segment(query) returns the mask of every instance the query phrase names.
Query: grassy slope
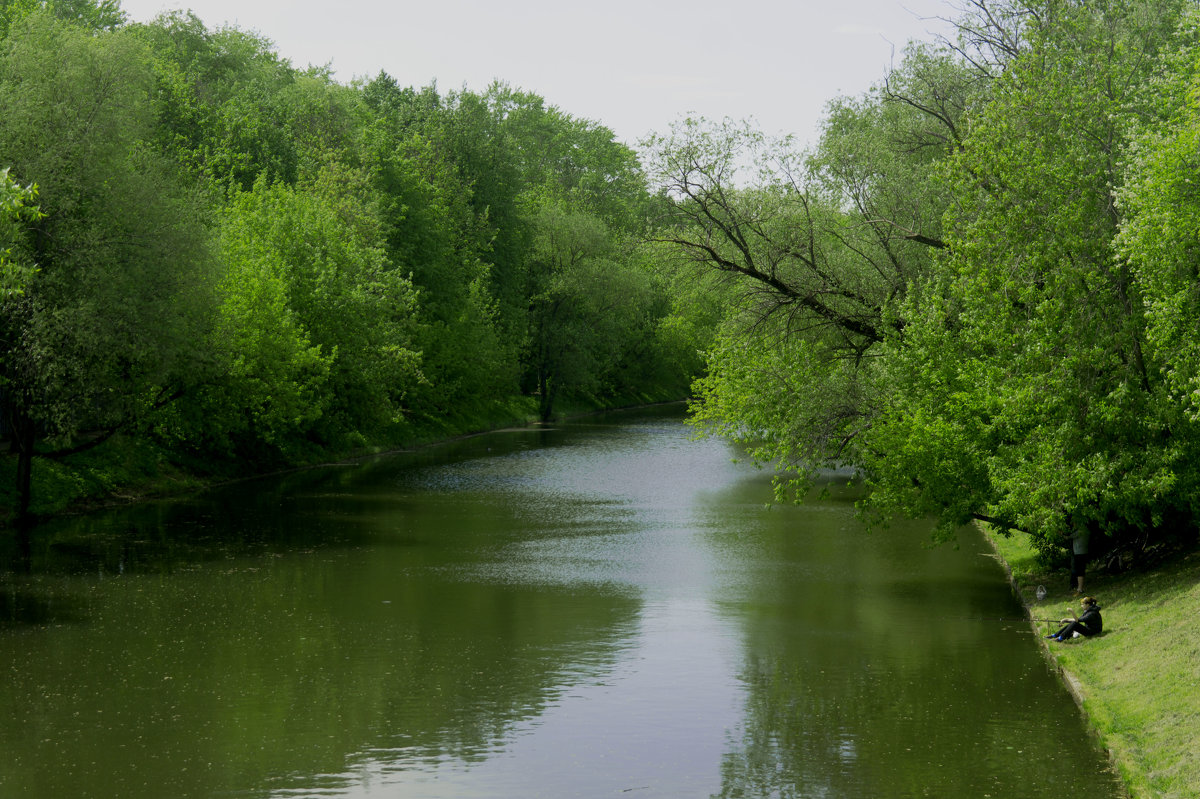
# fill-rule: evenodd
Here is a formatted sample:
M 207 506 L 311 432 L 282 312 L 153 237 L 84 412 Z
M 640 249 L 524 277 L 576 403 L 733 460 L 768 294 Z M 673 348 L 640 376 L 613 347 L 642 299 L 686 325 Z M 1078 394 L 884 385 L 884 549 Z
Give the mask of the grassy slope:
M 1106 633 L 1098 638 L 1059 643 L 1037 639 L 1047 646 L 1048 656 L 1060 666 L 1135 799 L 1200 797 L 1200 668 L 1200 551 L 1147 572 L 1110 575 L 1100 572 L 1087 576 L 1086 593 L 1096 597 L 1102 607 Z M 1024 535 L 1010 537 L 991 535 L 1033 617 L 1058 618 L 1067 608 L 1077 609 L 1077 598 L 1068 592 L 1066 572 L 1052 572 L 1039 564 Z M 1049 593 L 1043 602 L 1036 601 L 1036 586 L 1045 585 Z M 1049 625 L 1034 623 L 1042 634 L 1049 632 Z

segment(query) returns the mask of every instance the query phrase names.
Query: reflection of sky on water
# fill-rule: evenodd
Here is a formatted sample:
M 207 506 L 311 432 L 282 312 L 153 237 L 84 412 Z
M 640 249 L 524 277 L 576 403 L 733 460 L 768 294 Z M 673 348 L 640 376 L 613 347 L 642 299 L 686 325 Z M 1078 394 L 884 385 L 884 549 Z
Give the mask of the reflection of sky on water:
M 732 451 L 723 443 L 710 440 L 690 441 L 686 427 L 671 425 L 616 430 L 610 427 L 597 427 L 577 443 L 534 450 L 518 450 L 417 471 L 402 478 L 404 486 L 436 492 L 476 492 L 501 495 L 501 502 L 522 504 L 533 503 L 535 507 L 551 507 L 557 503 L 595 502 L 605 504 L 616 503 L 653 514 L 686 512 L 695 496 L 710 487 L 720 487 L 743 471 L 730 462 Z
M 129 543 L 81 545 L 59 593 L 47 598 L 49 579 L 23 586 L 20 600 L 43 627 L 21 630 L 21 648 L 0 649 L 0 670 L 21 676 L 0 689 L 0 705 L 16 709 L 13 725 L 0 733 L 9 760 L 0 787 L 31 798 L 68 795 L 280 797 L 680 797 L 993 795 L 1091 799 L 1112 794 L 1101 777 L 1077 786 L 1031 765 L 1026 752 L 1049 750 L 1093 775 L 1101 760 L 1085 741 L 1072 705 L 1037 656 L 1026 628 L 979 623 L 979 617 L 1011 615 L 1013 600 L 998 568 L 968 535 L 960 547 L 928 548 L 926 527 L 906 525 L 868 536 L 846 498 L 770 508 L 769 474 L 732 461 L 733 451 L 718 441 L 692 441 L 678 422 L 660 417 L 622 427 L 590 422 L 557 430 L 513 431 L 401 456 L 267 481 L 183 505 L 187 546 L 147 526 Z M 112 580 L 110 561 L 138 567 Z M 197 535 L 224 542 L 205 555 Z
M 403 489 L 429 491 L 454 497 L 456 501 L 483 503 L 504 509 L 524 531 L 489 560 L 455 567 L 465 578 L 556 584 L 585 583 L 650 592 L 678 590 L 690 595 L 710 582 L 713 565 L 709 551 L 694 537 L 715 521 L 697 516 L 698 498 L 745 474 L 745 468 L 732 464 L 730 448 L 718 441 L 692 441 L 683 426 L 654 424 L 618 430 L 604 426 L 586 429 L 578 443 L 533 451 L 522 450 L 425 469 L 404 478 Z
M 614 651 L 611 666 L 593 680 L 565 674 L 558 695 L 479 761 L 445 759 L 413 769 L 396 753 L 366 755 L 346 781 L 345 796 L 587 796 L 632 793 L 653 796 L 912 796 L 919 785 L 937 795 L 1005 795 L 1022 785 L 1032 795 L 1092 797 L 1112 788 L 1101 776 L 1081 786 L 1040 770 L 1014 772 L 1013 763 L 1034 738 L 1051 747 L 1060 730 L 1046 730 L 1047 713 L 1029 700 L 1028 684 L 1040 664 L 1028 646 L 1028 629 L 957 627 L 952 620 L 1014 610 L 993 562 L 980 560 L 979 539 L 968 532 L 963 548 L 928 548 L 923 524 L 868 536 L 854 517 L 852 503 L 834 500 L 768 510 L 767 474 L 731 462 L 731 450 L 717 441 L 690 441 L 679 427 L 640 432 L 602 430 L 573 444 L 461 462 L 423 474 L 428 491 L 487 496 L 526 530 L 483 561 L 456 567 L 459 579 L 627 591 L 643 600 L 636 633 Z M 989 653 L 981 670 L 975 663 L 1000 635 L 1028 656 L 1016 671 Z M 1075 755 L 1094 762 L 1097 754 L 1080 738 Z M 1053 692 L 1058 686 L 1043 672 L 1039 683 Z
M 743 702 L 741 685 L 728 677 L 736 664 L 736 646 L 703 604 L 674 602 L 647 607 L 639 634 L 611 669 L 574 683 L 565 683 L 559 696 L 534 717 L 516 727 L 485 756 L 475 759 L 444 757 L 432 762 L 414 760 L 410 751 L 382 750 L 362 752 L 342 775 L 328 775 L 330 795 L 342 797 L 403 797 L 407 799 L 445 799 L 449 797 L 584 797 L 622 795 L 704 797 L 720 785 L 720 760 L 728 744 L 728 731 L 738 724 Z M 272 796 L 296 795 L 285 788 Z

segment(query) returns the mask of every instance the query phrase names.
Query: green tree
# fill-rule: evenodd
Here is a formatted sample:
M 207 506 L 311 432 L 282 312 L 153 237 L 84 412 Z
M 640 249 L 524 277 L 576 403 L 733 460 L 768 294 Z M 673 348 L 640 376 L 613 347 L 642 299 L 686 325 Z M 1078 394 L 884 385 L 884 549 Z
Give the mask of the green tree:
M 1095 3 L 1044 2 L 1032 7 L 1018 38 L 1022 49 L 1005 61 L 955 158 L 950 180 L 955 202 L 948 217 L 949 256 L 936 276 L 908 299 L 905 345 L 891 370 L 899 386 L 880 425 L 871 467 L 877 507 L 940 515 L 944 530 L 975 517 L 1030 532 L 1046 552 L 1060 547 L 1071 529 L 1085 526 L 1116 539 L 1144 538 L 1180 521 L 1177 512 L 1190 506 L 1191 479 L 1179 480 L 1180 469 L 1191 456 L 1179 437 L 1160 371 L 1148 349 L 1146 314 L 1137 276 L 1113 245 L 1124 218 L 1115 198 L 1123 179 L 1120 157 L 1132 121 L 1156 115 L 1149 86 L 1160 71 L 1163 49 L 1173 50 L 1181 3 L 1115 2 Z
M 482 98 L 508 142 L 514 169 L 522 187 L 553 194 L 568 201 L 575 208 L 598 217 L 613 230 L 634 233 L 642 231 L 645 223 L 646 180 L 636 152 L 616 139 L 611 129 L 591 120 L 577 118 L 552 105 L 536 94 L 514 89 L 502 83 L 492 85 Z
M 369 187 L 362 175 L 330 172 L 305 191 L 261 178 L 250 191 L 235 196 L 220 215 L 221 253 L 226 269 L 221 286 L 221 308 L 209 349 L 222 365 L 220 376 L 188 402 L 181 404 L 166 431 L 202 449 L 258 459 L 301 456 L 296 447 L 313 442 L 339 447 L 377 433 L 400 420 L 406 395 L 420 379 L 420 357 L 411 347 L 415 298 L 410 282 L 386 260 L 379 221 L 371 208 Z
M 15 25 L 19 27 L 21 20 L 31 14 L 46 12 L 62 20 L 96 31 L 113 31 L 127 20 L 118 0 L 0 0 L 0 38 L 7 36 L 11 28 Z
M 823 465 L 855 464 L 874 488 L 867 506 L 880 513 L 935 514 L 945 535 L 972 518 L 1029 531 L 1047 552 L 1060 547 L 1070 529 L 1086 526 L 1122 542 L 1169 537 L 1171 528 L 1195 530 L 1193 433 L 1184 395 L 1191 373 L 1184 340 L 1189 327 L 1187 234 L 1166 235 L 1156 250 L 1147 243 L 1160 229 L 1187 230 L 1187 84 L 1163 93 L 1164 53 L 1192 53 L 1192 27 L 1179 25 L 1183 3 L 989 2 L 971 3 L 955 43 L 909 49 L 901 66 L 862 99 L 835 102 L 817 150 L 802 159 L 742 128 L 686 125 L 655 145 L 656 182 L 673 200 L 679 223 L 662 236 L 682 258 L 726 276 L 740 297 L 709 357 L 709 374 L 698 384 L 697 421 L 752 444 L 755 456 L 790 467 L 802 476 Z M 1152 130 L 1164 116 L 1174 109 L 1174 138 L 1145 133 L 1128 169 L 1121 160 L 1132 129 Z M 743 180 L 736 170 L 758 165 L 758 180 Z
M 427 142 L 441 167 L 436 184 L 445 192 L 453 192 L 447 200 L 465 200 L 472 219 L 468 228 L 457 203 L 453 206 L 464 241 L 471 243 L 474 255 L 487 264 L 487 289 L 495 304 L 495 323 L 503 341 L 514 348 L 506 355 L 506 367 L 516 372 L 516 358 L 527 331 L 526 262 L 532 233 L 527 220 L 520 216 L 520 196 L 527 186 L 519 170 L 518 146 L 484 96 L 464 90 L 439 98 L 432 88 L 419 93 L 408 92 L 407 129 Z
M 817 469 L 863 462 L 868 434 L 891 391 L 882 368 L 903 337 L 905 322 L 898 310 L 910 287 L 930 272 L 934 254 L 945 248 L 940 219 L 948 197 L 936 180 L 940 165 L 959 144 L 961 119 L 975 88 L 945 54 L 914 48 L 888 82 L 858 100 L 840 100 L 832 106 L 821 142 L 812 154 L 797 153 L 789 140 L 771 142 L 746 125 L 689 121 L 650 143 L 653 180 L 672 201 L 670 222 L 655 237 L 673 248 L 683 268 L 704 269 L 725 278 L 730 302 L 721 334 L 707 354 L 707 375 L 696 385 L 695 421 L 705 429 L 744 441 L 756 458 L 786 466 L 796 479 L 778 483 L 782 497 L 789 486 L 801 492 Z
M 28 278 L 23 294 L 6 296 L 0 320 L 0 381 L 20 460 L 19 515 L 28 510 L 31 462 L 39 438 L 53 443 L 50 450 L 38 449 L 36 454 L 52 454 L 97 442 L 117 430 L 133 426 L 190 386 L 199 372 L 197 348 L 211 307 L 212 263 L 204 210 L 187 181 L 153 149 L 152 72 L 147 54 L 137 41 L 121 32 L 95 34 L 40 13 L 30 13 L 13 30 L 0 51 L 0 149 L 14 175 L 37 184 L 43 217 L 24 226 L 22 245 L 39 270 Z
M 421 292 L 422 348 L 426 355 L 430 411 L 439 415 L 481 391 L 516 391 L 518 374 L 523 392 L 540 396 L 541 412 L 548 415 L 563 391 L 592 399 L 617 391 L 634 372 L 629 362 L 652 353 L 652 347 L 635 356 L 634 336 L 644 341 L 662 312 L 645 310 L 666 303 L 644 263 L 628 257 L 624 240 L 644 225 L 645 183 L 636 155 L 601 125 L 573 118 L 534 95 L 497 84 L 482 95 L 464 91 L 441 97 L 432 86 L 419 92 L 401 88 L 382 74 L 362 89 L 366 104 L 381 116 L 370 145 L 381 192 L 389 198 L 390 250 L 397 262 L 408 265 Z M 629 338 L 607 338 L 614 319 Z
M 1194 8 L 1182 18 L 1181 30 L 1187 32 L 1175 52 L 1166 53 L 1164 79 L 1151 85 L 1160 108 L 1133 127 L 1134 134 L 1124 162 L 1124 182 L 1116 194 L 1123 221 L 1116 242 L 1117 255 L 1126 263 L 1144 314 L 1145 357 L 1148 372 L 1156 377 L 1148 410 L 1159 426 L 1150 453 L 1158 460 L 1161 479 L 1151 498 L 1161 516 L 1156 534 L 1195 536 L 1200 510 L 1200 353 L 1195 334 L 1200 327 L 1197 262 L 1200 201 L 1191 177 L 1198 167 L 1197 146 L 1200 141 L 1200 117 L 1193 102 L 1200 77 L 1193 31 L 1197 18 Z
M 611 232 L 603 221 L 588 213 L 567 209 L 547 198 L 530 212 L 535 226 L 534 248 L 530 258 L 530 336 L 528 360 L 542 420 L 551 419 L 557 398 L 564 395 L 599 396 L 606 376 L 616 368 L 627 337 L 635 337 L 643 330 L 638 320 L 651 293 L 642 273 L 628 267 Z
M 645 176 L 635 152 L 616 140 L 611 130 L 597 123 L 573 117 L 535 95 L 495 83 L 483 98 L 508 146 L 521 189 L 517 203 L 518 221 L 530 239 L 519 270 L 526 277 L 521 293 L 527 302 L 522 384 L 526 392 L 538 396 L 540 415 L 549 418 L 558 399 L 569 396 L 589 400 L 638 394 L 631 384 L 635 372 L 655 383 L 664 382 L 646 368 L 659 353 L 647 344 L 655 335 L 658 322 L 667 312 L 667 304 L 632 239 L 645 230 L 647 199 Z
M 299 159 L 297 135 L 305 135 L 289 117 L 290 105 L 300 105 L 297 96 L 287 93 L 303 75 L 275 53 L 270 42 L 259 35 L 228 27 L 210 31 L 193 13 L 171 12 L 149 23 L 129 26 L 128 32 L 145 42 L 155 54 L 157 138 L 169 153 L 193 170 L 232 190 L 249 190 L 260 175 L 291 183 L 298 178 Z
M 520 333 L 513 333 L 513 296 L 501 301 L 499 272 L 514 268 L 503 260 L 506 234 L 496 227 L 511 202 L 492 186 L 498 181 L 489 174 L 504 163 L 491 142 L 495 135 L 486 117 L 473 113 L 464 120 L 456 107 L 448 108 L 432 87 L 419 91 L 399 88 L 393 79 L 382 74 L 363 88 L 364 102 L 377 115 L 366 135 L 364 149 L 379 194 L 390 259 L 409 274 L 420 295 L 417 341 L 422 352 L 426 381 L 413 395 L 413 412 L 437 423 L 515 393 Z M 479 204 L 480 193 L 487 191 L 497 207 Z

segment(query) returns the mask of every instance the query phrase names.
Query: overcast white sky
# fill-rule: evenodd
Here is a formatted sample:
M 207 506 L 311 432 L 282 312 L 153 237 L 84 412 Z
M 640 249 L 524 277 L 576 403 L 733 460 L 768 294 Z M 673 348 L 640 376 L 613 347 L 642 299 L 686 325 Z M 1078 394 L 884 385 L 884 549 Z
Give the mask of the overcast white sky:
M 123 0 L 122 7 L 133 20 L 145 21 L 168 9 L 192 9 L 211 29 L 228 24 L 264 35 L 296 66 L 329 65 L 341 83 L 387 71 L 403 85 L 422 86 L 435 81 L 442 92 L 465 87 L 482 91 L 495 79 L 538 94 L 571 115 L 601 122 L 631 145 L 650 132 L 663 132 L 680 116 L 751 118 L 768 134 L 792 133 L 804 142 L 813 142 L 827 102 L 840 94 L 857 95 L 882 78 L 909 39 L 929 40 L 946 26 L 935 18 L 957 16 L 953 0 L 639 0 L 582 3 L 575 0 L 402 0 L 291 0 Z

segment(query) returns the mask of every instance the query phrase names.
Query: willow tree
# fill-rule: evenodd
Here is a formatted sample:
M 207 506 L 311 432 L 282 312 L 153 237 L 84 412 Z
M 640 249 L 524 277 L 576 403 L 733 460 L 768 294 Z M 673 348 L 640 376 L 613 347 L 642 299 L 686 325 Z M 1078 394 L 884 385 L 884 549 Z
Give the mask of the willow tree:
M 977 89 L 970 73 L 938 49 L 913 47 L 890 80 L 860 98 L 841 100 L 832 106 L 821 141 L 812 153 L 798 153 L 787 140 L 773 143 L 745 125 L 687 122 L 651 144 L 652 173 L 659 188 L 673 199 L 672 218 L 658 236 L 686 267 L 725 276 L 735 301 L 717 343 L 708 354 L 708 375 L 697 384 L 696 419 L 711 430 L 744 441 L 757 458 L 785 466 L 796 480 L 777 483 L 782 495 L 789 486 L 801 491 L 819 468 L 864 462 L 872 447 L 868 437 L 892 390 L 884 366 L 903 339 L 906 321 L 899 311 L 910 287 L 929 273 L 935 255 L 945 248 L 940 220 L 948 199 L 936 178 L 942 163 L 961 143 L 960 122 Z

